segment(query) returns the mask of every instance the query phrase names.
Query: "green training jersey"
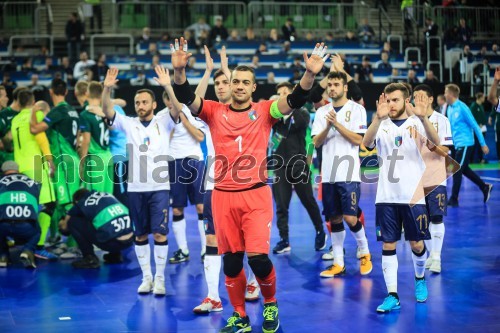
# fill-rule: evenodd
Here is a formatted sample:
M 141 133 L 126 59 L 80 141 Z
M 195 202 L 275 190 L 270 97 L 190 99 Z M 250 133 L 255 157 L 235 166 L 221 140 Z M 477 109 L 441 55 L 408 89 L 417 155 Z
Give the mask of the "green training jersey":
M 11 122 L 14 116 L 15 116 L 19 113 L 18 112 L 14 110 L 9 106 L 0 111 L 0 137 L 4 137 L 10 130 L 11 126 Z
M 88 111 L 88 106 L 80 115 L 80 132 L 89 132 L 91 137 L 89 149 L 89 154 L 98 154 L 107 153 L 110 151 L 109 146 L 109 129 L 107 125 L 104 121 L 103 117 L 94 114 Z
M 77 156 L 76 152 L 77 136 L 80 121 L 79 116 L 76 110 L 66 102 L 61 102 L 56 106 L 45 116 L 44 121 L 49 126 L 49 130 L 47 132 L 50 143 L 52 155 L 57 156 L 63 154 L 67 154 Z

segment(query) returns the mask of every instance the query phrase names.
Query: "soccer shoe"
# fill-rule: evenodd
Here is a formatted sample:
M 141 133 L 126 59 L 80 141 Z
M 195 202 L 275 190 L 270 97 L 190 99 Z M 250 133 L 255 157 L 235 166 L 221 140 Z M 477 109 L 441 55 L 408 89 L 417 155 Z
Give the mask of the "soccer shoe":
M 59 256 L 64 253 L 68 251 L 68 248 L 66 244 L 64 243 L 60 243 L 58 244 L 50 247 L 52 248 L 51 252 L 56 255 Z
M 486 183 L 485 186 L 482 191 L 483 193 L 484 198 L 484 203 L 485 203 L 489 200 L 490 196 L 493 186 L 494 185 Z
M 436 273 L 437 274 L 441 273 L 441 260 L 439 259 L 433 259 L 431 264 L 429 268 L 429 269 L 432 273 Z
M 53 261 L 58 260 L 58 256 L 48 251 L 44 248 L 36 250 L 35 249 L 35 254 L 34 252 L 35 257 L 39 259 Z
M 367 275 L 372 272 L 373 266 L 371 260 L 371 254 L 364 254 L 360 259 L 360 274 L 363 275 Z
M 193 310 L 194 313 L 199 314 L 206 314 L 212 312 L 219 312 L 223 310 L 222 304 L 220 300 L 218 301 L 212 299 L 208 297 L 206 297 L 202 302 L 200 305 L 196 306 Z
M 382 304 L 377 307 L 376 311 L 379 313 L 388 313 L 392 311 L 393 310 L 398 310 L 401 308 L 399 299 L 394 296 L 389 294 L 384 300 Z
M 459 205 L 458 200 L 454 199 L 450 199 L 447 204 L 448 207 L 458 207 Z
M 99 259 L 94 255 L 87 255 L 81 259 L 72 262 L 72 266 L 75 268 L 82 269 L 92 269 L 99 268 L 100 266 Z
M 431 267 L 433 260 L 432 256 L 429 256 L 426 260 L 425 264 L 425 268 L 428 269 Z
M 415 295 L 417 302 L 424 302 L 427 300 L 428 296 L 428 291 L 425 278 L 419 279 L 415 278 Z
M 345 267 L 346 266 L 342 266 L 342 267 L 336 264 L 329 266 L 328 268 L 320 273 L 320 276 L 326 278 L 331 278 L 336 276 L 337 275 L 341 275 L 345 273 L 346 272 Z
M 0 268 L 4 268 L 8 266 L 9 262 L 10 262 L 9 259 L 8 255 L 1 255 L 0 258 Z
M 251 327 L 250 323 L 249 318 L 248 316 L 243 317 L 242 318 L 238 312 L 233 312 L 233 314 L 227 321 L 227 325 L 218 332 L 221 333 L 236 333 L 251 332 Z
M 315 241 L 315 250 L 318 251 L 322 250 L 326 247 L 327 237 L 326 233 L 322 230 L 320 232 L 316 232 Z
M 35 262 L 35 258 L 33 253 L 32 252 L 28 250 L 24 250 L 20 255 L 20 260 L 24 266 L 25 268 L 29 268 L 32 269 L 36 268 Z
M 289 244 L 288 240 L 281 239 L 273 249 L 273 253 L 276 254 L 280 254 L 286 252 L 290 252 L 291 250 L 290 244 Z
M 264 320 L 262 327 L 262 331 L 265 333 L 272 333 L 277 331 L 279 327 L 278 307 L 276 302 L 271 302 L 269 303 L 265 303 L 264 306 L 263 314 Z
M 164 277 L 160 276 L 155 276 L 154 282 L 153 293 L 154 295 L 158 296 L 162 296 L 166 295 L 166 291 Z
M 169 258 L 169 262 L 172 264 L 180 263 L 182 262 L 189 261 L 189 251 L 187 254 L 183 253 L 181 249 L 180 249 L 176 251 L 175 251 L 173 257 Z
M 322 256 L 322 260 L 333 260 L 334 258 L 332 246 L 330 246 L 329 251 L 323 254 Z
M 78 248 L 74 247 L 70 247 L 66 252 L 62 253 L 59 257 L 61 259 L 74 259 L 82 256 L 81 252 Z
M 249 302 L 257 301 L 259 299 L 260 289 L 260 288 L 257 282 L 255 281 L 253 281 L 246 285 L 246 287 L 245 300 Z
M 123 258 L 121 254 L 121 252 L 111 252 L 103 255 L 103 259 L 106 264 L 116 264 L 123 263 Z
M 141 294 L 147 294 L 151 292 L 153 288 L 153 280 L 151 276 L 146 276 L 148 277 L 144 277 L 141 284 L 138 289 L 138 293 Z

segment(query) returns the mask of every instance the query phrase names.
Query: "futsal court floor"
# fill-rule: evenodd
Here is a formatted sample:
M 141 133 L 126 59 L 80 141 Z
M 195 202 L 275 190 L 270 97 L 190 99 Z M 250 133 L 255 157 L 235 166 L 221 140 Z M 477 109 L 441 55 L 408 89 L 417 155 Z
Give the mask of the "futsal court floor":
M 460 196 L 460 208 L 450 208 L 445 220 L 446 230 L 442 256 L 442 273 L 438 275 L 426 274 L 429 292 L 427 303 L 416 303 L 414 295 L 414 275 L 410 246 L 400 241 L 397 250 L 399 262 L 398 287 L 402 310 L 381 316 L 374 311 L 387 294 L 381 267 L 381 243 L 375 242 L 374 205 L 376 185 L 362 184 L 361 206 L 365 213 L 367 234 L 374 266 L 373 272 L 365 278 L 359 275 L 355 241 L 348 231 L 345 239 L 347 275 L 323 280 L 318 273 L 331 263 L 321 260 L 322 252 L 314 252 L 314 230 L 306 213 L 295 194 L 292 199 L 290 214 L 290 239 L 292 250 L 289 254 L 270 255 L 277 271 L 277 295 L 281 325 L 279 332 L 293 333 L 300 332 L 482 332 L 500 332 L 500 172 L 497 164 L 487 166 L 477 172 L 494 186 L 490 202 L 484 206 L 481 192 L 468 180 L 464 179 Z M 187 215 L 191 260 L 187 263 L 167 265 L 166 274 L 167 297 L 139 296 L 136 291 L 141 279 L 141 272 L 132 249 L 126 252 L 126 262 L 118 265 L 103 265 L 97 270 L 78 270 L 71 268 L 70 261 L 39 262 L 36 270 L 26 270 L 17 263 L 0 270 L 0 332 L 163 332 L 218 332 L 232 312 L 221 275 L 220 292 L 225 311 L 204 316 L 193 315 L 192 310 L 206 295 L 195 211 L 189 207 Z M 262 303 L 246 303 L 253 332 L 261 332 L 262 316 Z M 272 233 L 271 248 L 278 242 L 278 233 L 274 224 Z M 171 232 L 169 254 L 178 248 Z

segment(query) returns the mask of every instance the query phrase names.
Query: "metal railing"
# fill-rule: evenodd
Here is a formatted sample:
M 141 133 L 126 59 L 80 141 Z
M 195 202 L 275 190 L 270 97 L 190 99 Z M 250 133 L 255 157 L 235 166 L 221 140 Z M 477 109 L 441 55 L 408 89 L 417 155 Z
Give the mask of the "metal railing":
M 47 39 L 49 42 L 49 51 L 50 55 L 54 55 L 54 38 L 52 35 L 42 34 L 35 34 L 31 35 L 14 35 L 9 38 L 9 42 L 8 51 L 10 55 L 14 55 L 14 41 L 17 40 L 25 40 L 29 41 L 31 40 L 35 42 L 36 43 L 38 43 L 40 39 Z
M 381 44 L 382 40 L 382 33 L 384 32 L 386 36 L 387 36 L 391 35 L 392 31 L 393 24 L 392 21 L 387 13 L 380 4 L 378 8 L 378 9 L 374 8 L 370 9 L 369 12 L 369 20 L 370 24 L 372 24 L 376 22 L 376 26 L 378 26 L 379 32 L 379 41 Z M 374 12 L 376 15 L 376 19 L 374 20 L 373 21 Z M 384 23 L 386 23 L 386 26 L 384 26 Z M 401 52 L 402 54 L 402 49 Z
M 2 23 L 2 29 L 6 30 L 11 33 L 25 32 L 32 33 L 36 33 L 35 18 L 39 12 L 38 13 L 37 8 L 41 5 L 36 1 L 8 1 L 3 4 L 2 9 L 2 16 L 3 14 Z
M 95 51 L 95 40 L 98 39 L 108 39 L 111 41 L 115 41 L 119 38 L 124 39 L 128 39 L 129 43 L 129 54 L 134 54 L 134 39 L 132 35 L 128 34 L 95 34 L 90 37 L 90 59 L 94 59 L 96 58 Z
M 403 52 L 403 37 L 400 35 L 388 35 L 387 38 L 387 42 L 391 43 L 392 40 L 397 40 L 399 44 L 399 54 L 402 54 Z
M 181 1 L 164 2 L 146 1 L 123 1 L 115 4 L 113 14 L 116 19 L 114 25 L 116 31 L 133 30 L 141 29 L 146 26 L 150 28 L 152 32 L 163 32 L 175 30 L 182 30 L 194 23 L 196 23 L 200 17 L 203 17 L 209 25 L 213 26 L 216 18 L 222 18 L 226 29 L 238 28 L 242 29 L 247 27 L 247 6 L 245 2 L 237 1 L 199 1 L 188 3 Z
M 405 49 L 404 60 L 406 64 L 408 64 L 410 60 L 410 52 L 415 52 L 417 55 L 417 61 L 418 63 L 422 63 L 420 47 L 408 47 Z
M 437 6 L 432 9 L 432 18 L 439 28 L 442 34 L 451 28 L 459 25 L 459 19 L 464 18 L 467 26 L 471 28 L 473 33 L 473 36 L 483 38 L 500 37 L 500 8 L 484 7 L 449 7 Z
M 359 21 L 363 18 L 368 18 L 369 10 L 369 6 L 363 3 L 355 4 L 326 3 L 314 2 L 261 2 L 251 1 L 248 6 L 249 23 L 256 29 L 270 29 L 274 28 L 279 29 L 283 26 L 287 18 L 292 18 L 295 27 L 301 29 L 329 30 L 331 31 L 356 30 Z

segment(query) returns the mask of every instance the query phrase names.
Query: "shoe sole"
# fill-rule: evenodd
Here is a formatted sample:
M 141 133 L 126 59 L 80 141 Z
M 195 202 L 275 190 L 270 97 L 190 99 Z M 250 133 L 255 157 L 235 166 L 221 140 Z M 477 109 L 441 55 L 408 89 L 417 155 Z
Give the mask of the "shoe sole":
M 426 298 L 422 300 L 417 299 L 415 300 L 419 303 L 423 303 L 426 302 L 427 298 Z
M 33 263 L 27 258 L 22 258 L 21 256 L 20 260 L 23 265 L 25 268 L 34 269 L 36 268 L 36 265 Z
M 276 332 L 279 328 L 280 327 L 280 323 L 278 319 L 278 324 L 276 328 L 272 330 L 267 330 L 263 328 L 262 329 L 263 333 L 272 333 Z
M 210 310 L 205 310 L 207 311 L 201 310 L 197 310 L 193 309 L 193 313 L 202 315 L 204 314 L 208 314 L 212 312 L 219 312 L 223 311 L 223 310 L 222 306 L 221 308 L 218 308 Z
M 399 304 L 398 306 L 391 308 L 393 309 L 387 310 L 381 310 L 377 309 L 377 311 L 376 309 L 377 313 L 385 314 L 383 313 L 390 313 L 392 311 L 396 310 L 400 310 L 401 308 L 401 307 Z
M 153 294 L 156 296 L 161 297 L 166 295 L 166 290 L 165 292 L 161 291 L 163 292 L 157 292 L 153 291 Z
M 336 276 L 344 275 L 346 274 L 346 270 L 344 269 L 343 271 L 337 274 L 331 275 L 325 276 L 327 275 L 322 275 L 322 273 L 320 273 L 320 277 L 325 278 L 334 278 Z
M 138 294 L 143 295 L 149 294 L 153 291 L 151 290 L 149 291 L 137 291 Z
M 185 258 L 187 259 L 176 260 L 178 261 L 173 261 L 169 260 L 170 265 L 171 264 L 175 264 L 184 262 L 189 261 L 189 258 Z
M 281 254 L 286 252 L 290 252 L 291 251 L 291 247 L 286 247 L 288 248 L 285 248 L 279 251 L 274 251 L 273 249 L 273 253 L 276 254 Z
M 360 271 L 360 274 L 363 276 L 365 276 L 371 273 L 373 269 L 373 265 L 369 271 L 364 273 Z
M 43 260 L 52 261 L 57 261 L 58 257 L 53 258 L 49 258 L 44 256 L 37 255 L 35 254 L 34 256 L 39 259 Z
M 487 203 L 489 201 L 492 189 L 493 186 L 490 184 L 488 189 L 488 193 L 485 200 L 484 199 L 484 203 Z
M 324 254 L 321 259 L 325 261 L 335 260 L 334 259 L 334 257 L 333 256 L 329 257 L 331 256 L 326 257 L 325 254 Z
M 432 270 L 434 269 L 429 269 L 429 271 L 435 274 L 440 274 L 441 272 L 441 270 L 435 270 L 437 269 Z
M 245 298 L 245 301 L 248 302 L 253 302 L 258 301 L 260 297 L 258 295 L 257 297 L 249 298 Z

